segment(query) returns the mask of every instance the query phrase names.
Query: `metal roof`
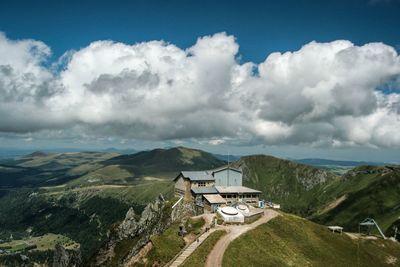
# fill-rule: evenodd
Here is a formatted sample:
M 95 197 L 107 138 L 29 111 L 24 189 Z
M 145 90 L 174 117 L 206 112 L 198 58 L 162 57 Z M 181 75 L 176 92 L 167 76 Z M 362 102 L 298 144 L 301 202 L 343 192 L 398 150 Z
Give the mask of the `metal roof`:
M 214 186 L 210 187 L 196 187 L 191 189 L 194 194 L 218 194 L 218 192 Z
M 215 179 L 212 175 L 205 171 L 182 171 L 181 173 L 184 177 L 189 179 L 193 181 L 214 181 Z
M 210 195 L 211 194 L 206 194 L 202 196 L 211 204 L 221 204 L 226 203 L 226 201 L 222 196 L 218 194 L 214 194 Z
M 260 191 L 246 187 L 242 186 L 216 186 L 217 191 L 220 193 L 261 193 L 261 191 Z
M 230 166 L 223 166 L 218 168 L 217 168 L 209 171 L 209 172 L 214 173 L 222 171 L 227 169 L 241 173 L 242 173 L 242 170 L 240 169 L 234 168 Z

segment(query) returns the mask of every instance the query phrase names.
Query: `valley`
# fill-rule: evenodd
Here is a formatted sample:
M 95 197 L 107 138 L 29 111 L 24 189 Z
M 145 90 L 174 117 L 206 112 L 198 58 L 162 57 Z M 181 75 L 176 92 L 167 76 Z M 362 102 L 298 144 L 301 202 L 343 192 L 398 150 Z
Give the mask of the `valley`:
M 170 208 L 178 200 L 173 197 L 174 186 L 173 179 L 182 170 L 196 170 L 213 169 L 228 164 L 209 153 L 199 150 L 180 147 L 139 152 L 135 154 L 119 154 L 115 152 L 101 152 L 35 153 L 14 159 L 5 159 L 0 161 L 0 237 L 0 249 L 6 247 L 0 255 L 0 262 L 19 262 L 13 255 L 25 255 L 37 263 L 52 262 L 57 244 L 65 245 L 66 253 L 76 256 L 77 249 L 84 265 L 97 265 L 102 257 L 112 266 L 120 266 L 145 246 L 153 246 L 140 261 L 142 265 L 151 266 L 167 253 L 162 263 L 167 263 L 184 245 L 183 241 L 176 240 L 177 247 L 166 253 L 163 243 L 163 232 L 170 238 L 174 235 L 181 214 L 172 216 Z M 272 220 L 288 227 L 287 232 L 298 231 L 295 227 L 304 224 L 324 239 L 320 246 L 347 246 L 352 249 L 354 241 L 345 236 L 343 241 L 328 240 L 325 235 L 331 234 L 322 225 L 340 225 L 348 232 L 357 232 L 359 222 L 368 217 L 374 218 L 389 237 L 393 235 L 393 227 L 398 224 L 400 213 L 400 167 L 393 165 L 375 166 L 356 166 L 342 175 L 336 172 L 266 155 L 244 156 L 231 163 L 232 167 L 243 169 L 243 185 L 262 191 L 261 198 L 281 205 L 282 217 Z M 241 237 L 227 248 L 227 255 L 248 246 L 241 241 L 254 231 L 265 228 L 270 233 L 274 224 L 264 224 Z M 143 222 L 143 229 L 132 228 L 130 234 L 121 234 L 120 225 L 136 225 L 147 216 L 151 216 Z M 263 239 L 258 240 L 267 246 L 283 243 L 287 238 L 280 230 L 274 234 L 276 242 L 271 244 Z M 291 260 L 298 264 L 309 262 L 314 266 L 320 266 L 306 255 L 306 258 L 280 259 L 290 265 Z M 390 244 L 378 259 L 383 262 L 391 255 L 397 259 L 398 255 Z M 304 239 L 304 246 L 289 249 L 297 251 L 313 249 L 315 241 Z M 381 245 L 365 241 L 364 259 L 370 258 L 367 248 L 376 249 Z M 154 210 L 154 202 L 161 194 L 166 202 Z M 54 238 L 45 245 L 34 240 Z M 37 245 L 27 250 L 20 244 Z M 223 266 L 231 266 L 224 256 Z M 343 262 L 351 262 L 355 259 L 349 256 Z M 154 251 L 156 243 L 161 245 L 158 252 Z M 276 259 L 271 254 L 272 264 Z M 154 216 L 160 216 L 162 223 Z M 133 212 L 128 217 L 129 209 Z

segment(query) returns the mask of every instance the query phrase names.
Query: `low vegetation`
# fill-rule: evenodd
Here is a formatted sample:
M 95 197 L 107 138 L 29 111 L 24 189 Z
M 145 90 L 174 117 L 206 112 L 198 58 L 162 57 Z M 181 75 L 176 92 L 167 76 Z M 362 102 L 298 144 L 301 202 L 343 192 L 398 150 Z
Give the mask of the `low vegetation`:
M 139 177 L 152 176 L 170 179 L 175 178 L 179 171 L 184 170 L 205 170 L 219 167 L 225 164 L 225 162 L 216 158 L 211 154 L 200 150 L 184 148 L 185 147 L 176 147 L 178 148 L 162 149 L 158 149 L 140 152 L 132 155 L 122 155 L 108 160 L 103 164 L 110 165 L 117 165 L 121 168 L 135 174 L 135 177 Z
M 218 230 L 210 234 L 210 235 L 193 253 L 193 254 L 189 256 L 182 266 L 185 267 L 203 267 L 206 261 L 208 255 L 211 251 L 220 238 L 226 234 L 226 231 L 222 230 Z
M 185 242 L 181 235 L 179 237 L 179 224 L 173 224 L 163 233 L 159 235 L 156 235 L 151 238 L 151 242 L 153 243 L 153 247 L 147 256 L 147 260 L 146 265 L 148 266 L 152 266 L 155 264 L 158 266 L 162 266 L 169 262 L 185 245 Z
M 321 202 L 316 196 L 322 195 L 324 186 L 338 177 L 332 173 L 309 166 L 296 163 L 292 161 L 279 159 L 271 156 L 260 155 L 242 157 L 238 162 L 233 165 L 243 169 L 243 181 L 244 185 L 262 191 L 261 198 L 270 201 L 281 204 L 281 208 L 287 212 L 294 213 L 298 215 L 305 216 L 311 215 L 319 206 Z
M 369 166 L 360 166 L 350 171 L 339 180 L 325 188 L 325 195 L 330 197 L 331 202 L 324 206 L 310 218 L 319 223 L 344 226 L 347 231 L 357 231 L 358 227 L 358 223 L 369 217 L 373 217 L 384 231 L 388 230 L 392 223 L 398 219 L 400 215 L 400 207 L 399 203 L 400 189 L 400 168 Z M 329 204 L 339 199 L 343 201 L 329 209 Z
M 196 235 L 200 234 L 202 226 L 203 227 L 205 223 L 205 222 L 204 218 L 200 217 L 201 218 L 194 219 L 190 218 L 187 220 L 185 224 L 185 228 L 188 233 L 192 233 Z
M 28 190 L 21 190 L 8 194 L 0 199 L 0 226 L 0 239 L 8 240 L 11 235 L 16 239 L 26 239 L 29 235 L 38 236 L 53 233 L 66 236 L 80 244 L 83 258 L 88 258 L 95 253 L 107 238 L 107 234 L 112 224 L 122 220 L 130 206 L 123 202 L 110 198 L 103 198 L 95 196 L 86 199 L 79 199 L 73 194 L 68 194 L 59 199 L 49 198 L 42 194 Z M 141 206 L 135 207 L 138 213 L 141 212 Z M 25 229 L 31 229 L 31 233 L 27 233 Z
M 83 260 L 91 258 L 106 241 L 108 232 L 121 221 L 130 207 L 134 208 L 136 214 L 140 214 L 146 204 L 153 200 L 161 193 L 167 199 L 172 197 L 174 184 L 171 179 L 181 170 L 198 170 L 211 169 L 226 164 L 211 154 L 198 150 L 180 147 L 168 149 L 157 149 L 129 155 L 97 152 L 62 153 L 36 153 L 14 160 L 1 160 L 0 165 L 0 239 L 9 243 L 11 234 L 15 240 L 26 240 L 31 236 L 45 236 L 50 233 L 73 240 L 79 244 L 82 251 Z M 400 169 L 394 166 L 359 166 L 340 176 L 322 169 L 264 155 L 243 157 L 232 166 L 243 168 L 245 185 L 262 191 L 264 200 L 279 203 L 284 211 L 294 213 L 322 224 L 344 226 L 346 231 L 356 231 L 359 222 L 368 217 L 374 218 L 388 236 L 392 236 L 396 226 L 400 227 L 399 221 Z M 354 253 L 354 241 L 346 236 L 331 235 L 325 228 L 297 218 L 286 215 L 272 221 L 270 225 L 260 227 L 253 243 L 243 249 L 251 255 L 249 247 L 261 255 L 268 246 L 272 247 L 267 253 L 270 265 L 321 265 L 315 258 L 321 258 L 329 263 L 333 260 L 328 252 L 315 247 L 325 247 L 345 260 L 335 266 L 355 259 L 337 245 Z M 178 234 L 178 225 L 173 225 L 163 234 L 152 237 L 153 247 L 143 264 L 149 266 L 166 263 L 177 254 L 186 243 Z M 397 254 L 390 252 L 391 246 L 378 240 L 362 240 L 356 241 L 362 244 L 360 262 L 385 259 L 392 263 Z M 188 240 L 201 232 L 204 220 L 188 220 L 184 226 L 189 233 Z M 123 259 L 137 239 L 133 238 L 118 245 L 119 258 Z M 41 257 L 48 252 L 33 249 L 34 245 L 28 243 L 29 252 Z M 307 240 L 302 234 L 293 234 L 301 241 L 295 244 L 290 234 L 303 231 L 313 238 Z M 377 244 L 386 248 L 378 249 L 382 256 L 371 256 L 368 251 L 376 249 Z M 280 262 L 273 254 L 286 249 L 290 251 L 284 254 Z M 25 244 L 17 244 L 10 247 L 24 249 Z M 43 244 L 37 244 L 35 249 L 48 248 Z M 200 262 L 201 255 L 193 263 Z M 272 227 L 262 232 L 263 227 Z M 244 236 L 239 239 L 239 245 Z
M 400 244 L 390 240 L 376 239 L 369 239 L 362 237 L 351 237 L 346 234 L 338 234 L 330 232 L 327 228 L 296 216 L 290 215 L 283 215 L 277 217 L 269 222 L 254 229 L 243 235 L 230 244 L 224 255 L 223 262 L 223 266 L 350 266 L 354 265 L 361 266 L 371 266 L 372 262 L 374 266 L 383 266 L 398 265 L 400 260 Z
M 75 249 L 79 248 L 79 244 L 67 237 L 62 235 L 52 234 L 46 234 L 42 236 L 30 237 L 23 239 L 8 241 L 10 242 L 0 243 L 0 249 L 12 252 L 18 252 L 30 250 L 34 250 L 43 251 L 50 250 L 54 249 L 55 245 L 58 244 L 62 245 L 68 249 Z

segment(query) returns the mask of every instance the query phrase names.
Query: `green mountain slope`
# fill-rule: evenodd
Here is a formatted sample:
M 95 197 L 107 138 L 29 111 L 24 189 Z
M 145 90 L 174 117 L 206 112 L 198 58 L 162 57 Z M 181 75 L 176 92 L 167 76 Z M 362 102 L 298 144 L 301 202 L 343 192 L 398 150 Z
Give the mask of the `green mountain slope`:
M 0 165 L 0 187 L 32 187 L 50 185 L 59 185 L 74 179 L 84 174 L 94 170 L 100 167 L 99 163 L 119 155 L 115 153 L 88 152 L 60 153 L 51 153 L 47 154 L 39 152 L 36 152 L 20 158 L 16 160 L 11 160 L 3 161 Z
M 400 243 L 389 240 L 377 239 L 370 239 L 356 235 L 349 236 L 345 234 L 332 233 L 325 227 L 295 216 L 284 214 L 273 219 L 269 222 L 258 227 L 241 236 L 230 244 L 224 255 L 223 262 L 223 266 L 335 266 L 400 266 Z
M 360 166 L 346 173 L 341 179 L 334 182 L 326 188 L 325 194 L 330 200 L 327 204 L 321 207 L 311 218 L 320 223 L 341 225 L 351 230 L 357 230 L 359 222 L 368 217 L 372 217 L 379 223 L 381 228 L 385 230 L 400 216 L 400 167 Z
M 339 178 L 332 173 L 309 166 L 300 164 L 290 161 L 277 158 L 271 156 L 259 155 L 243 157 L 238 161 L 233 164 L 235 167 L 242 168 L 243 172 L 244 185 L 263 191 L 262 197 L 268 200 L 281 204 L 282 209 L 286 211 L 302 215 L 310 215 L 313 211 L 317 209 L 323 200 L 318 198 L 322 194 L 325 186 L 331 182 Z
M 129 155 L 121 155 L 116 153 L 100 152 L 89 152 L 47 153 L 36 152 L 16 160 L 11 160 L 5 161 L 0 164 L 0 187 L 32 187 L 58 185 L 66 183 L 71 186 L 88 186 L 104 184 L 117 184 L 121 185 L 134 184 L 139 184 L 144 181 L 166 179 L 172 179 L 180 170 L 199 170 L 215 168 L 225 164 L 225 161 L 218 159 L 211 154 L 200 150 L 179 147 L 168 149 L 157 149 L 149 151 L 145 151 Z
M 176 147 L 178 148 L 164 149 L 158 149 L 140 152 L 132 155 L 124 155 L 113 158 L 105 162 L 106 165 L 117 165 L 126 170 L 132 173 L 137 177 L 152 176 L 170 178 L 174 178 L 180 170 L 201 170 L 210 169 L 224 165 L 225 161 L 218 159 L 211 154 L 200 150 L 186 148 L 184 147 Z
M 11 182 L 5 183 L 0 193 L 0 239 L 8 241 L 11 235 L 19 239 L 25 239 L 31 236 L 41 236 L 48 233 L 61 234 L 80 244 L 83 257 L 85 261 L 98 251 L 107 239 L 110 232 L 124 217 L 129 208 L 133 207 L 139 215 L 145 205 L 161 194 L 167 199 L 172 197 L 173 185 L 171 179 L 181 170 L 188 169 L 192 170 L 209 169 L 223 165 L 225 162 L 217 159 L 209 153 L 180 147 L 169 149 L 160 149 L 122 156 L 114 153 L 71 153 L 53 154 L 35 153 L 14 161 L 7 161 L 0 169 L 0 181 Z M 14 172 L 14 176 L 9 175 Z

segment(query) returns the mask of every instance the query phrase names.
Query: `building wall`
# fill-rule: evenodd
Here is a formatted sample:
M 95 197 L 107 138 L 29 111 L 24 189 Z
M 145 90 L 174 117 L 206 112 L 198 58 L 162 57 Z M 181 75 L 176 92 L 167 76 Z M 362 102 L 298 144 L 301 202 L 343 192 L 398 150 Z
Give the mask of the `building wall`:
M 218 207 L 224 207 L 227 205 L 225 204 L 211 204 L 206 200 L 204 200 L 204 211 L 210 212 L 213 213 L 217 211 Z
M 175 196 L 184 196 L 186 189 L 186 187 L 185 182 L 183 177 L 182 176 L 178 178 L 175 182 Z
M 245 193 L 241 194 L 233 193 L 226 193 L 222 194 L 219 194 L 229 203 L 235 203 L 239 201 L 239 199 L 244 202 L 250 204 L 254 205 L 258 205 L 259 198 L 259 194 L 255 194 Z
M 213 181 L 202 181 L 200 182 L 196 181 L 192 181 L 191 184 L 191 188 L 204 187 L 209 187 L 214 186 L 215 182 Z M 200 186 L 201 185 L 203 186 Z
M 227 169 L 225 170 L 214 173 L 215 181 L 215 185 L 218 186 L 242 186 L 242 173 L 236 172 L 238 171 L 230 170 Z
M 182 176 L 178 178 L 175 183 L 175 196 L 184 196 L 185 201 L 190 201 L 191 199 L 191 187 L 190 182 L 189 180 L 184 178 Z

